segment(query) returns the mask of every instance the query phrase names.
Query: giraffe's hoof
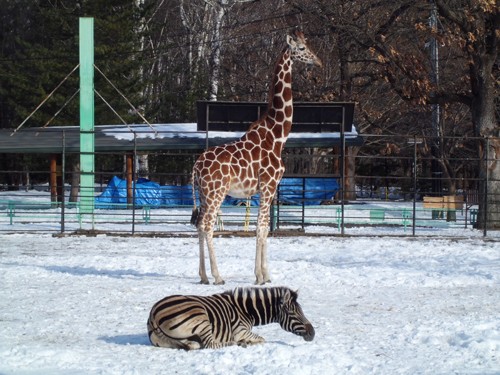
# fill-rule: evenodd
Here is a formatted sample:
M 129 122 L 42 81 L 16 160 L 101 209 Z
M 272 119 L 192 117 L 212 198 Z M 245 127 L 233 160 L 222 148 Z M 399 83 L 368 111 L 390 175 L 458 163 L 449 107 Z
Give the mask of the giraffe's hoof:
M 204 285 L 208 285 L 209 283 L 208 279 L 206 280 L 202 279 L 201 281 L 200 279 L 200 284 Z
M 222 279 L 214 281 L 214 285 L 224 285 L 225 283 L 226 282 Z

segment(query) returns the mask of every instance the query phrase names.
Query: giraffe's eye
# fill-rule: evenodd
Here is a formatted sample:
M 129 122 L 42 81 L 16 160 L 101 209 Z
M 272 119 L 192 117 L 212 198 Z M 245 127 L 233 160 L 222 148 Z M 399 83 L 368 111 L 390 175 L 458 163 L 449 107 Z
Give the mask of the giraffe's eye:
M 301 51 L 303 51 L 307 48 L 306 47 L 301 45 L 302 46 L 300 46 L 297 48 Z

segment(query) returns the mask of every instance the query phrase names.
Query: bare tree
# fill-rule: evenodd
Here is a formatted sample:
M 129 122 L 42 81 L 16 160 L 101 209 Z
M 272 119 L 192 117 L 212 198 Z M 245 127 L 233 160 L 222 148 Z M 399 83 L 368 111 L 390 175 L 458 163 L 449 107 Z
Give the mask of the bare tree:
M 486 200 L 480 202 L 479 227 L 486 226 L 500 228 L 500 162 L 500 120 L 499 115 L 496 111 L 496 101 L 499 95 L 497 83 L 500 78 L 498 62 L 498 57 L 500 42 L 500 9 L 498 1 L 479 0 L 473 1 L 459 0 L 453 1 L 435 0 L 442 21 L 446 22 L 447 28 L 445 37 L 449 43 L 457 44 L 463 53 L 464 59 L 463 79 L 468 83 L 468 88 L 462 87 L 458 90 L 450 91 L 440 91 L 435 100 L 443 102 L 457 102 L 466 104 L 470 108 L 473 127 L 476 134 L 485 138 L 480 147 L 480 156 L 486 161 L 481 164 L 481 179 L 486 186 L 487 193 Z M 487 215 L 483 214 L 486 204 L 488 208 Z
M 485 221 L 491 226 L 500 226 L 500 205 L 498 201 L 500 194 L 500 146 L 498 113 L 495 113 L 499 74 L 498 63 L 500 8 L 497 1 L 483 0 L 439 0 L 424 2 L 383 0 L 375 2 L 310 0 L 305 2 L 293 1 L 294 6 L 310 16 L 318 24 L 327 25 L 331 33 L 337 35 L 338 51 L 332 51 L 332 61 L 338 62 L 340 74 L 338 92 L 348 93 L 350 98 L 359 101 L 357 118 L 363 120 L 361 126 L 369 129 L 373 132 L 383 127 L 383 133 L 390 133 L 392 128 L 400 133 L 433 135 L 430 106 L 438 104 L 445 109 L 447 104 L 462 104 L 461 113 L 469 109 L 469 126 L 464 126 L 467 116 L 463 116 L 459 128 L 462 132 L 486 137 L 478 152 L 489 164 L 481 163 L 482 181 L 488 180 L 488 216 Z M 432 80 L 432 64 L 429 56 L 428 41 L 435 38 L 443 51 L 440 68 L 441 80 Z M 459 144 L 440 144 L 443 153 L 438 158 L 448 178 L 449 188 L 453 189 L 453 167 L 446 161 Z M 451 125 L 455 125 L 444 113 L 438 126 L 441 135 L 447 135 L 455 131 Z M 437 8 L 439 28 L 428 22 L 433 5 Z M 424 114 L 417 122 L 411 121 L 414 112 Z M 352 87 L 345 83 L 345 77 L 352 78 Z M 349 46 L 346 54 L 342 47 Z M 481 203 L 480 210 L 485 209 Z

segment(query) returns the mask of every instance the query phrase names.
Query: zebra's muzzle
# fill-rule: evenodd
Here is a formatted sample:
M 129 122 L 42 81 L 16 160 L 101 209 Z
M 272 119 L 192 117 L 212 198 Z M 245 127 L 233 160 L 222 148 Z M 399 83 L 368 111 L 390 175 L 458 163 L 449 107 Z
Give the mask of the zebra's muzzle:
M 315 335 L 315 331 L 312 325 L 310 324 L 306 324 L 305 327 L 305 331 L 303 335 L 301 336 L 303 337 L 305 341 L 311 341 L 314 339 Z

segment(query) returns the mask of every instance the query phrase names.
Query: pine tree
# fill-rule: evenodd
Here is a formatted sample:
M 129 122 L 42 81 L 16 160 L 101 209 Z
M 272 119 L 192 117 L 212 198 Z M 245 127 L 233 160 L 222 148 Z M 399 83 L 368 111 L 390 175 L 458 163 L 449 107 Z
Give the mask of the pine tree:
M 37 1 L 18 0 L 11 2 L 0 13 L 2 25 L 0 68 L 2 85 L 0 89 L 1 112 L 0 127 L 9 128 L 15 127 L 30 114 L 33 110 L 78 64 L 78 17 L 95 17 L 95 64 L 102 72 L 137 108 L 142 104 L 140 73 L 142 63 L 140 58 L 138 25 L 141 11 L 133 0 Z M 79 117 L 77 95 L 68 105 L 67 102 L 78 88 L 78 72 L 76 71 L 29 121 L 26 126 L 44 126 L 60 108 L 65 107 L 51 123 L 55 125 L 77 125 Z M 95 73 L 95 88 L 114 109 L 128 122 L 137 120 L 126 102 L 99 72 Z M 96 124 L 121 123 L 120 120 L 96 94 Z

